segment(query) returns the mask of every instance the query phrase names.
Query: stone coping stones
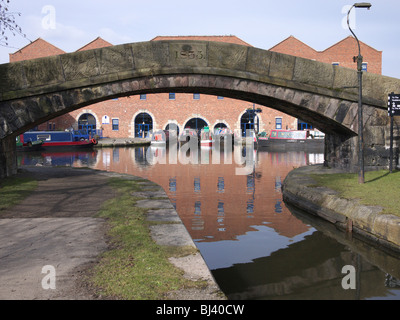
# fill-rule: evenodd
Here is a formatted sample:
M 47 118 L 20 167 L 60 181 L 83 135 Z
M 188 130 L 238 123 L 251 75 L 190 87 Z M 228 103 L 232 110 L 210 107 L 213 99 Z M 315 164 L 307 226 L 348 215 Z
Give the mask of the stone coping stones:
M 324 219 L 348 231 L 357 233 L 377 244 L 400 253 L 400 217 L 387 214 L 382 214 L 382 208 L 375 206 L 368 206 L 360 204 L 357 199 L 349 199 L 341 198 L 338 193 L 329 189 L 321 187 L 316 187 L 316 183 L 309 175 L 314 174 L 341 173 L 339 169 L 329 169 L 321 165 L 312 165 L 314 166 L 300 167 L 290 172 L 285 179 L 282 187 L 283 193 L 283 201 L 306 212 Z

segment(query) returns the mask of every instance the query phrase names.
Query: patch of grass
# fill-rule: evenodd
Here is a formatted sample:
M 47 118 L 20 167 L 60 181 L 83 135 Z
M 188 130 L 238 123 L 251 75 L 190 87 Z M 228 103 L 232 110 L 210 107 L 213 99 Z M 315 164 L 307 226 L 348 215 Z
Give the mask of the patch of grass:
M 349 199 L 359 199 L 360 203 L 365 205 L 378 206 L 383 208 L 383 213 L 400 216 L 399 195 L 400 197 L 400 171 L 394 171 L 391 173 L 387 170 L 383 170 L 379 171 L 365 172 L 365 184 L 359 184 L 358 179 L 358 174 L 336 174 L 312 175 L 312 177 L 318 184 L 329 188 L 339 192 L 341 197 Z
M 103 254 L 99 263 L 94 269 L 89 281 L 101 290 L 101 294 L 120 298 L 126 300 L 155 300 L 164 299 L 166 293 L 184 288 L 198 286 L 198 283 L 183 278 L 183 272 L 174 266 L 168 261 L 168 257 L 190 254 L 190 249 L 186 248 L 181 249 L 161 246 L 156 244 L 151 237 L 149 230 L 149 223 L 145 218 L 146 209 L 134 207 L 136 199 L 130 193 L 141 190 L 136 181 L 115 178 L 110 181 L 111 186 L 118 190 L 118 197 L 107 201 L 98 216 L 108 219 L 110 226 L 109 234 L 111 238 L 112 249 Z
M 23 177 L 13 176 L 15 177 L 10 177 L 0 180 L 0 215 L 2 210 L 7 209 L 19 203 L 26 197 L 31 194 L 31 193 L 38 185 L 37 181 L 32 178 L 27 177 Z

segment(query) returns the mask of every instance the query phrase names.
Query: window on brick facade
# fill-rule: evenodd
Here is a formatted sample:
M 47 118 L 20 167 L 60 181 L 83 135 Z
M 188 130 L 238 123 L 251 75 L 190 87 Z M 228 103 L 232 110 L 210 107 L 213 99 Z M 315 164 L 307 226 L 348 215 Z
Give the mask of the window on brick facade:
M 175 100 L 175 93 L 169 93 L 169 100 Z
M 140 100 L 146 100 L 147 98 L 146 94 L 140 94 Z
M 112 130 L 114 131 L 118 131 L 119 129 L 119 119 L 112 119 Z
M 282 129 L 282 118 L 277 117 L 275 120 L 275 128 L 278 129 Z
M 193 99 L 196 100 L 200 100 L 200 94 L 198 93 L 194 93 L 193 95 Z

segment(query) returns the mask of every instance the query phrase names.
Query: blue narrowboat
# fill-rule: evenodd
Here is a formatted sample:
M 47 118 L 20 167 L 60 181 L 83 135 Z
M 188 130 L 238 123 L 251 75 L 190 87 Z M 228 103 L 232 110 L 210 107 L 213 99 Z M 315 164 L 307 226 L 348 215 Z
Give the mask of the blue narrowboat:
M 43 142 L 41 146 L 45 149 L 54 148 L 60 149 L 61 148 L 89 148 L 97 144 L 96 138 L 91 138 L 88 133 L 84 130 L 71 130 L 69 131 L 31 131 L 23 133 L 23 138 L 24 144 L 34 143 L 37 141 L 41 141 Z

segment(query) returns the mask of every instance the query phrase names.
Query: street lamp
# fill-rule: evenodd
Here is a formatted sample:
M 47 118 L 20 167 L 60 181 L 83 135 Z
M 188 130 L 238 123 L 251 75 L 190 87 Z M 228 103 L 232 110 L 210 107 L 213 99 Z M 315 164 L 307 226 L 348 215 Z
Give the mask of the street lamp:
M 358 8 L 365 8 L 370 9 L 371 5 L 370 3 L 363 2 L 361 3 L 355 3 L 349 10 L 347 16 L 347 21 L 348 27 L 350 31 L 353 35 L 357 42 L 359 52 L 357 57 L 353 57 L 353 62 L 357 62 L 358 80 L 359 91 L 358 104 L 358 109 L 359 131 L 359 139 L 358 143 L 359 147 L 359 183 L 362 184 L 364 183 L 364 165 L 363 142 L 363 127 L 362 104 L 362 68 L 363 58 L 361 55 L 360 43 L 357 37 L 353 31 L 350 26 L 349 19 L 350 12 L 353 7 Z

